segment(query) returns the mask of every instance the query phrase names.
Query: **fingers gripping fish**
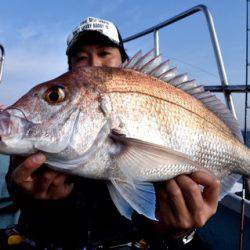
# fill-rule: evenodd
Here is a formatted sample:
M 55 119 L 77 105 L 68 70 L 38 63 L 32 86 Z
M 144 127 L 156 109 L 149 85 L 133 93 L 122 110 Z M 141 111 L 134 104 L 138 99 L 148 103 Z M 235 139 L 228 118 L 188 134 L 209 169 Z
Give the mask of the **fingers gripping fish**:
M 116 206 L 122 215 L 131 218 L 133 210 L 155 220 L 155 191 L 152 183 L 169 179 L 184 173 L 190 173 L 199 169 L 207 169 L 222 179 L 222 196 L 224 196 L 239 177 L 236 173 L 248 175 L 250 171 L 249 151 L 243 144 L 242 136 L 237 122 L 229 111 L 221 101 L 194 81 L 188 79 L 187 74 L 177 75 L 177 70 L 170 67 L 170 61 L 162 62 L 161 56 L 154 57 L 154 53 L 151 51 L 143 56 L 140 51 L 120 68 L 85 67 L 70 71 L 55 79 L 38 85 L 32 89 L 13 105 L 0 112 L 0 152 L 6 154 L 14 154 L 27 155 L 39 151 L 44 152 L 47 156 L 47 162 L 52 168 L 68 173 L 91 178 L 107 180 L 108 187 L 112 198 Z

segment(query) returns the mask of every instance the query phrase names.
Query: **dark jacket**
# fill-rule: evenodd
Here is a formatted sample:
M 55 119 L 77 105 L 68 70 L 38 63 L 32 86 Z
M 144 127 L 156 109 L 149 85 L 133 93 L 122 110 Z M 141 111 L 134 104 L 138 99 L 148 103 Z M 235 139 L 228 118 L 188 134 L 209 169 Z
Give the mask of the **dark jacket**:
M 132 239 L 134 230 L 133 223 L 120 215 L 113 203 L 108 192 L 105 181 L 93 180 L 76 177 L 72 180 L 74 183 L 74 188 L 70 196 L 65 199 L 52 201 L 48 201 L 36 200 L 14 187 L 10 180 L 11 171 L 13 170 L 11 165 L 6 176 L 7 187 L 14 200 L 21 209 L 19 224 L 26 236 L 42 242 L 51 242 L 65 245 L 65 244 L 74 242 L 78 245 L 83 243 L 83 241 L 106 242 Z
M 6 180 L 9 191 L 14 200 L 21 210 L 19 221 L 19 228 L 22 234 L 40 244 L 46 246 L 53 244 L 57 246 L 69 247 L 69 249 L 79 249 L 84 245 L 118 245 L 121 243 L 138 241 L 149 237 L 155 233 L 150 234 L 150 221 L 136 214 L 133 215 L 133 220 L 131 221 L 120 215 L 117 209 L 111 199 L 105 181 L 93 180 L 77 177 L 73 177 L 74 188 L 70 196 L 65 199 L 53 201 L 48 201 L 36 200 L 22 192 L 11 183 L 10 178 L 13 168 L 11 163 L 9 170 L 6 176 Z M 190 248 L 169 248 L 167 249 L 191 249 Z M 159 242 L 154 242 L 160 250 Z M 151 241 L 155 239 L 145 239 Z

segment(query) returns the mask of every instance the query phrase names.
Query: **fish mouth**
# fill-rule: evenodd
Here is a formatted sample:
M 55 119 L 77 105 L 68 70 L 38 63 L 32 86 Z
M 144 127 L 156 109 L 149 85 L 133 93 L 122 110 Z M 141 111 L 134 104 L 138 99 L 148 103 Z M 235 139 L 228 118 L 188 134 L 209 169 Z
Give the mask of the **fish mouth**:
M 27 119 L 22 111 L 16 111 L 14 108 L 14 113 L 11 108 L 0 111 L 0 146 L 7 146 L 8 143 L 16 141 L 21 140 L 24 134 L 27 129 L 27 127 L 30 123 Z
M 0 112 L 0 142 L 1 142 L 5 139 L 3 138 L 8 138 L 10 137 L 17 132 L 17 128 L 13 122 L 11 120 L 11 115 L 6 111 L 2 111 L 4 112 Z

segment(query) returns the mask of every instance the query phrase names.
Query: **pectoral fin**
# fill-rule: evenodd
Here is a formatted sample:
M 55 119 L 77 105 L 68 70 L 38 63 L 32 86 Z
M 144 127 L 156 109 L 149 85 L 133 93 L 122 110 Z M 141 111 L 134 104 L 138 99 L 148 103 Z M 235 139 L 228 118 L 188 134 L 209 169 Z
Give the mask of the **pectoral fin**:
M 112 178 L 110 179 L 113 186 L 110 190 L 111 196 L 119 211 L 128 218 L 131 218 L 131 208 L 132 208 L 139 213 L 151 219 L 156 220 L 155 214 L 156 198 L 154 186 L 150 181 L 163 181 L 174 177 L 183 173 L 188 173 L 200 168 L 200 166 L 186 155 L 168 148 L 158 145 L 127 137 L 116 132 L 110 136 L 114 142 L 115 147 L 111 154 L 114 160 L 116 166 Z
M 194 170 L 201 169 L 198 163 L 191 159 L 188 155 L 160 145 L 154 144 L 131 138 L 128 138 L 123 135 L 119 135 L 117 133 L 110 136 L 116 143 L 120 145 L 120 150 L 114 156 L 114 158 L 118 167 L 124 174 L 132 179 L 143 181 L 163 181 L 174 177 L 180 174 L 193 172 Z

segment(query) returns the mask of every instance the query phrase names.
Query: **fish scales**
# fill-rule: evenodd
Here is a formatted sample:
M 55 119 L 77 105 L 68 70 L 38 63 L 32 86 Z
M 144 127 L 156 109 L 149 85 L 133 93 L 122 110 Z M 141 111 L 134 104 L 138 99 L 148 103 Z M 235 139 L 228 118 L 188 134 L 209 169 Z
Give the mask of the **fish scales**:
M 222 175 L 236 167 L 232 160 L 237 154 L 235 148 L 240 147 L 241 143 L 234 137 L 228 127 L 215 115 L 212 112 L 205 108 L 203 104 L 184 92 L 160 81 L 156 79 L 145 76 L 140 73 L 127 70 L 127 72 L 121 71 L 118 69 L 113 69 L 119 73 L 115 74 L 112 73 L 110 77 L 102 77 L 109 80 L 97 85 L 109 94 L 112 101 L 114 112 L 119 113 L 123 123 L 127 127 L 121 132 L 130 137 L 165 145 L 189 155 L 209 169 L 217 170 L 217 174 Z M 226 161 L 231 168 L 226 170 L 222 166 Z M 181 139 L 188 135 L 189 140 Z M 223 158 L 219 152 L 224 153 Z M 158 108 L 156 113 L 155 107 Z
M 226 171 L 222 167 L 225 161 L 227 161 L 229 165 L 231 157 L 232 158 L 236 156 L 234 148 L 239 144 L 236 139 L 231 138 L 220 130 L 215 134 L 215 128 L 212 123 L 205 124 L 202 119 L 193 113 L 187 113 L 185 110 L 177 108 L 174 104 L 162 101 L 161 108 L 158 114 L 156 116 L 152 97 L 144 96 L 140 98 L 128 98 L 126 94 L 116 93 L 112 93 L 111 96 L 114 111 L 118 113 L 124 128 L 120 131 L 128 136 L 128 137 L 137 138 L 144 141 L 150 141 L 157 144 L 173 148 L 175 150 L 185 153 L 202 164 L 206 169 L 218 169 L 219 176 L 223 175 Z M 168 176 L 161 173 L 161 179 L 172 177 L 174 175 Z M 227 151 L 228 153 L 228 157 L 224 156 Z M 189 172 L 194 169 L 190 169 L 184 172 Z M 223 158 L 220 154 L 224 151 Z M 131 100 L 131 102 L 126 102 L 126 100 Z M 235 165 L 230 165 L 231 167 L 235 167 Z
M 215 115 L 205 107 L 202 103 L 183 91 L 169 84 L 164 83 L 157 79 L 135 71 L 127 70 L 126 71 L 118 69 L 110 69 L 102 73 L 101 69 L 98 75 L 103 76 L 102 79 L 105 79 L 97 87 L 101 89 L 101 91 L 112 92 L 120 92 L 137 93 L 142 94 L 154 97 L 156 99 L 160 99 L 174 104 L 179 107 L 184 109 L 189 112 L 192 112 L 204 119 L 207 122 L 209 122 L 221 129 L 225 133 L 232 134 L 228 127 Z M 86 77 L 89 78 L 91 77 L 91 72 L 86 71 Z

